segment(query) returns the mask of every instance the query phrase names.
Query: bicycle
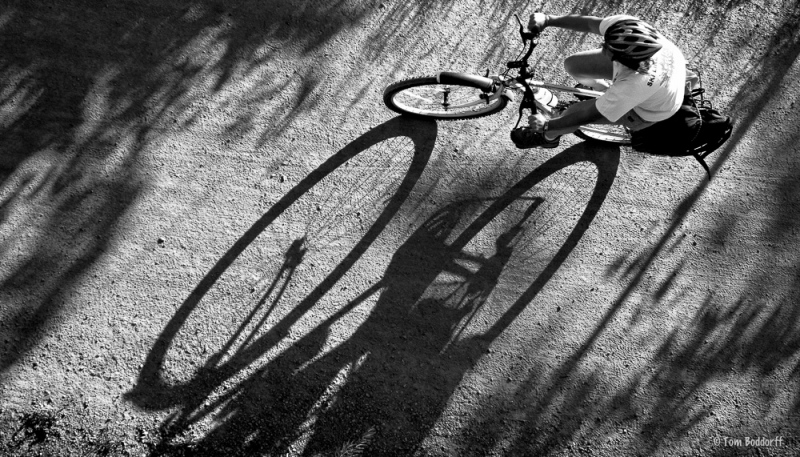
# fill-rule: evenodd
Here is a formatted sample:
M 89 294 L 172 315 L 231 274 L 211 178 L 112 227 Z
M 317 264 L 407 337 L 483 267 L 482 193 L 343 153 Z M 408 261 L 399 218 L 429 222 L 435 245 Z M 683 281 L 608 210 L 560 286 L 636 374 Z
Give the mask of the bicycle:
M 485 76 L 457 72 L 443 71 L 431 76 L 409 78 L 391 84 L 384 89 L 383 100 L 388 108 L 403 115 L 420 118 L 443 120 L 456 120 L 480 118 L 500 112 L 521 93 L 523 97 L 519 106 L 519 116 L 515 128 L 519 125 L 526 109 L 553 117 L 570 105 L 586 99 L 600 97 L 603 92 L 576 87 L 572 87 L 536 80 L 528 61 L 538 43 L 538 34 L 526 30 L 519 17 L 515 14 L 523 44 L 522 59 L 507 62 L 505 71 L 501 74 L 489 77 L 488 69 Z M 589 124 L 579 128 L 575 133 L 579 138 L 621 145 L 631 145 L 631 134 L 625 127 L 615 124 Z M 509 75 L 514 68 L 520 73 L 516 76 Z

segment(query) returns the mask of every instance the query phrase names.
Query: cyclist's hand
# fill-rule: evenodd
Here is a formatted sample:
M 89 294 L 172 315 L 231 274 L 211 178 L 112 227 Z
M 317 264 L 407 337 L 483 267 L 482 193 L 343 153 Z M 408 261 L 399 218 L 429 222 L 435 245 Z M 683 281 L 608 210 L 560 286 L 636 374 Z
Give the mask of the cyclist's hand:
M 532 115 L 528 118 L 530 128 L 537 132 L 542 132 L 547 121 L 546 117 L 539 113 Z
M 543 31 L 546 26 L 547 18 L 547 14 L 538 12 L 531 15 L 529 21 L 528 26 L 528 30 L 533 33 L 538 35 Z

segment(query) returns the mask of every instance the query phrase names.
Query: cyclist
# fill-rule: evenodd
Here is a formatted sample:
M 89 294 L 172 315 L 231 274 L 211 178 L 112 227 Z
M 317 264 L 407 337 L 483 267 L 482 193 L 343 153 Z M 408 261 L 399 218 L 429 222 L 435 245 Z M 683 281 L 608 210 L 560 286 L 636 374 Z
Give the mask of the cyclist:
M 529 126 L 517 128 L 511 132 L 512 140 L 518 148 L 544 147 L 551 148 L 558 146 L 561 135 L 573 132 L 580 126 L 587 124 L 608 123 L 620 124 L 633 131 L 640 130 L 673 116 L 681 106 L 687 81 L 686 61 L 681 51 L 646 22 L 630 15 L 615 15 L 604 18 L 576 15 L 558 16 L 536 13 L 530 16 L 528 27 L 532 32 L 541 33 L 546 27 L 558 27 L 579 32 L 594 33 L 603 36 L 602 48 L 573 54 L 565 59 L 565 69 L 581 86 L 605 92 L 600 98 L 586 100 L 572 105 L 558 116 L 548 119 L 542 114 L 529 116 Z

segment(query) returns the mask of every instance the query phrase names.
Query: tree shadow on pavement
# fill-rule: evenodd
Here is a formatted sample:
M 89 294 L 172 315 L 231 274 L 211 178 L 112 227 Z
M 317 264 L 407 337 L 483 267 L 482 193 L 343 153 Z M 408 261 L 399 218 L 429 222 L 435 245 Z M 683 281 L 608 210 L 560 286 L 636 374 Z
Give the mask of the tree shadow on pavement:
M 711 157 L 714 180 L 700 179 L 696 188 L 676 206 L 669 218 L 656 224 L 639 245 L 631 246 L 608 266 L 606 279 L 619 281 L 623 287 L 587 339 L 554 372 L 546 376 L 533 372 L 526 385 L 505 401 L 482 412 L 481 417 L 516 416 L 520 426 L 506 428 L 505 449 L 512 455 L 549 455 L 586 448 L 613 448 L 617 455 L 657 454 L 678 445 L 705 455 L 746 455 L 764 450 L 738 450 L 714 445 L 713 437 L 785 436 L 787 447 L 774 449 L 780 455 L 794 455 L 798 448 L 793 436 L 800 425 L 800 402 L 793 388 L 800 374 L 800 317 L 798 277 L 800 270 L 796 257 L 797 207 L 797 132 L 779 125 L 797 125 L 796 110 L 789 110 L 800 47 L 797 31 L 800 6 L 795 2 L 783 21 L 778 23 L 766 49 L 749 57 L 750 70 L 726 74 L 727 82 L 744 79 L 730 105 L 717 107 L 736 118 L 735 132 L 726 144 Z M 626 363 L 615 369 L 597 367 L 598 360 L 608 356 L 597 342 L 619 332 L 622 326 L 624 336 L 642 345 L 633 355 L 615 354 Z M 716 204 L 702 201 L 709 193 L 726 193 Z M 698 227 L 697 211 L 709 213 L 710 223 Z M 735 157 L 736 153 L 745 153 L 755 149 L 758 159 Z M 765 182 L 763 190 L 746 189 L 750 182 Z M 739 2 L 724 2 L 717 5 L 730 12 Z M 478 431 L 491 425 L 480 421 L 470 427 Z M 748 168 L 732 169 L 731 158 Z M 704 4 L 697 1 L 693 11 L 702 11 Z M 716 177 L 727 164 L 727 176 Z M 469 440 L 466 447 L 483 445 Z
M 739 427 L 726 425 L 715 432 L 730 436 L 792 434 L 800 424 L 800 396 L 786 403 L 775 384 L 775 379 L 799 380 L 800 368 L 797 358 L 800 353 L 800 289 L 796 279 L 800 273 L 794 234 L 800 227 L 796 210 L 800 195 L 797 191 L 797 132 L 792 130 L 775 129 L 775 125 L 798 125 L 796 110 L 782 112 L 794 94 L 789 91 L 797 77 L 796 61 L 800 53 L 800 37 L 797 33 L 800 3 L 794 2 L 784 19 L 776 24 L 768 46 L 752 64 L 753 68 L 727 110 L 736 116 L 735 133 L 717 154 L 711 170 L 716 175 L 737 152 L 744 152 L 747 137 L 756 144 L 757 163 L 742 170 L 728 170 L 735 176 L 769 176 L 763 190 L 752 195 L 745 190 L 732 188 L 715 209 L 720 213 L 713 224 L 696 238 L 688 239 L 683 226 L 697 209 L 702 197 L 713 189 L 714 182 L 703 182 L 675 210 L 668 226 L 659 240 L 641 254 L 616 261 L 623 271 L 611 271 L 628 280 L 628 286 L 616 302 L 622 307 L 659 264 L 670 258 L 676 265 L 651 294 L 651 306 L 641 306 L 640 312 L 645 313 L 662 306 L 673 308 L 686 305 L 680 295 L 690 289 L 706 290 L 683 324 L 671 330 L 661 344 L 654 360 L 655 372 L 638 374 L 633 381 L 632 390 L 650 390 L 660 400 L 654 409 L 661 413 L 642 424 L 651 439 L 649 450 L 653 451 L 691 430 L 693 424 L 726 413 L 724 408 L 699 408 L 698 399 L 705 395 L 710 384 L 735 373 L 752 375 L 762 387 L 754 399 L 740 392 L 734 406 L 760 411 L 766 417 L 759 421 L 742 421 Z M 754 222 L 750 198 L 765 198 L 773 204 L 764 205 L 756 219 L 767 221 L 763 228 Z M 785 258 L 777 272 L 763 270 L 763 261 L 772 266 L 777 258 Z M 763 244 L 768 253 L 751 246 L 751 242 Z M 686 288 L 687 279 L 696 285 Z M 737 2 L 727 2 L 727 7 L 736 6 Z M 734 71 L 732 77 L 745 77 Z M 742 166 L 749 162 L 736 160 Z
M 241 334 L 247 322 L 255 320 L 256 308 L 223 347 L 231 354 L 216 353 L 188 383 L 172 386 L 163 376 L 163 361 L 181 326 L 227 266 L 281 212 L 324 175 L 366 146 L 396 131 L 401 121 L 395 120 L 343 149 L 288 194 L 237 242 L 203 280 L 167 326 L 148 357 L 135 389 L 126 398 L 147 409 L 178 409 L 164 425 L 164 438 L 152 455 L 173 455 L 191 451 L 202 455 L 305 454 L 327 453 L 359 444 L 380 455 L 407 455 L 421 445 L 467 371 L 474 367 L 492 343 L 534 299 L 574 249 L 600 209 L 617 173 L 619 151 L 576 145 L 550 159 L 497 198 L 459 200 L 441 207 L 397 248 L 380 279 L 326 315 L 318 303 L 320 297 L 335 286 L 389 222 L 410 191 L 427 159 L 423 149 L 400 191 L 349 256 L 286 315 L 265 328 L 264 323 L 275 302 L 248 331 L 260 332 L 258 336 Z M 561 242 L 539 266 L 540 272 L 514 301 L 490 300 L 503 274 L 526 263 L 514 264 L 513 255 L 548 240 L 526 241 L 526 234 L 544 222 L 539 214 L 548 197 L 527 195 L 552 176 L 582 165 L 596 168 L 596 180 L 588 182 L 586 206 L 562 225 Z M 256 367 L 256 361 L 291 333 L 302 314 L 324 313 L 327 317 L 264 364 Z M 281 288 L 304 253 L 304 239 L 294 241 L 282 266 L 267 289 Z M 190 444 L 174 440 L 193 424 L 210 418 L 217 422 L 213 429 Z M 352 335 L 331 348 L 329 341 L 342 321 L 354 329 Z M 375 303 L 363 322 L 355 325 L 346 320 L 366 303 Z M 468 246 L 488 236 L 491 255 L 474 254 Z M 253 363 L 246 377 L 232 378 Z M 492 224 L 504 226 L 496 232 L 487 231 Z M 556 211 L 551 218 L 568 218 Z
M 35 2 L 6 2 L 0 9 L 0 34 L 4 50 L 0 59 L 0 303 L 0 327 L 4 336 L 0 362 L 0 374 L 4 373 L 37 344 L 45 331 L 56 322 L 71 290 L 112 244 L 115 227 L 141 190 L 144 179 L 139 164 L 148 129 L 134 127 L 132 118 L 116 111 L 118 100 L 103 53 L 84 53 L 80 51 L 97 44 L 81 33 L 88 28 L 83 16 L 77 25 L 66 11 L 73 7 Z M 101 23 L 91 23 L 88 27 L 102 28 Z
M 151 186 L 154 172 L 147 163 L 162 141 L 199 131 L 212 138 L 239 138 L 249 134 L 258 146 L 285 128 L 297 115 L 313 105 L 312 95 L 323 70 L 315 66 L 316 73 L 291 70 L 292 52 L 310 54 L 366 13 L 366 9 L 341 2 L 326 3 L 312 2 L 186 0 L 170 3 L 109 1 L 100 6 L 88 1 L 61 3 L 16 0 L 0 5 L 0 37 L 5 51 L 0 56 L 0 256 L 0 300 L 9 304 L 0 310 L 0 327 L 9 330 L 1 345 L 0 374 L 31 350 L 64 307 L 71 287 L 107 252 L 121 221 L 143 189 Z M 206 125 L 209 111 L 234 110 L 237 114 L 210 128 Z M 254 88 L 233 94 L 229 87 L 244 81 Z

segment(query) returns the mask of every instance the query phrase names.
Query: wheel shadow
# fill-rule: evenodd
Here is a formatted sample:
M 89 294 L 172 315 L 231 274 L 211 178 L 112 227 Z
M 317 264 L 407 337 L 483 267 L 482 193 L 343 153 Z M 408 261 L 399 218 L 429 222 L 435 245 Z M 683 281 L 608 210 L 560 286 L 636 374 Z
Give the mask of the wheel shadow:
M 164 373 L 164 363 L 174 339 L 220 276 L 262 231 L 322 178 L 371 145 L 408 128 L 407 121 L 396 119 L 374 130 L 340 151 L 288 193 L 236 242 L 205 277 L 167 325 L 148 356 L 135 388 L 125 396 L 139 407 L 155 410 L 178 409 L 163 425 L 162 440 L 152 449 L 152 455 L 173 455 L 192 451 L 203 455 L 314 454 L 361 445 L 381 455 L 404 455 L 417 449 L 434 424 L 467 371 L 474 367 L 490 345 L 531 303 L 575 247 L 599 211 L 616 175 L 620 151 L 576 145 L 545 162 L 499 197 L 455 201 L 440 208 L 406 239 L 391 257 L 383 275 L 373 284 L 359 289 L 359 293 L 259 367 L 256 362 L 289 336 L 293 327 L 305 314 L 325 314 L 319 299 L 341 280 L 397 213 L 427 164 L 434 128 L 421 123 L 415 158 L 401 186 L 365 235 L 342 261 L 310 292 L 282 316 L 271 317 L 298 265 L 304 261 L 308 240 L 298 237 L 286 251 L 283 264 L 272 280 L 263 282 L 261 298 L 227 342 L 186 383 L 171 383 Z M 529 237 L 547 199 L 527 194 L 551 176 L 582 162 L 596 168 L 596 179 L 586 204 L 559 244 L 539 267 L 541 272 L 533 280 L 512 278 L 529 286 L 516 284 L 517 300 L 491 299 L 504 273 L 519 268 L 519 253 L 534 244 Z M 194 425 L 214 419 L 214 429 L 188 444 L 177 439 Z M 488 240 L 492 255 L 474 254 L 472 246 L 479 239 Z M 352 335 L 331 346 L 342 326 L 353 329 Z M 372 302 L 372 309 L 360 323 L 352 318 Z M 500 223 L 502 230 L 489 230 Z
M 180 404 L 190 404 L 197 398 L 203 398 L 223 380 L 229 378 L 265 352 L 282 333 L 282 329 L 289 327 L 315 304 L 318 298 L 325 294 L 353 265 L 381 233 L 408 197 L 428 162 L 436 137 L 436 124 L 396 118 L 371 130 L 332 156 L 293 188 L 248 229 L 223 255 L 193 290 L 161 333 L 145 361 L 136 386 L 125 396 L 139 406 L 150 409 L 161 409 Z M 212 370 L 206 370 L 191 382 L 184 385 L 171 385 L 160 377 L 166 355 L 178 332 L 209 291 L 240 255 L 288 208 L 322 180 L 362 152 L 375 145 L 397 136 L 408 136 L 414 144 L 413 159 L 404 179 L 364 237 L 357 243 L 346 257 L 315 289 L 304 302 L 300 304 L 278 325 L 272 328 L 270 334 L 247 346 L 247 350 L 239 352 L 235 358 Z M 295 241 L 286 256 L 286 260 L 270 289 L 286 283 L 286 279 L 281 279 L 284 274 L 291 278 L 293 270 L 302 258 L 303 250 L 303 238 Z M 266 300 L 268 292 L 261 301 Z

